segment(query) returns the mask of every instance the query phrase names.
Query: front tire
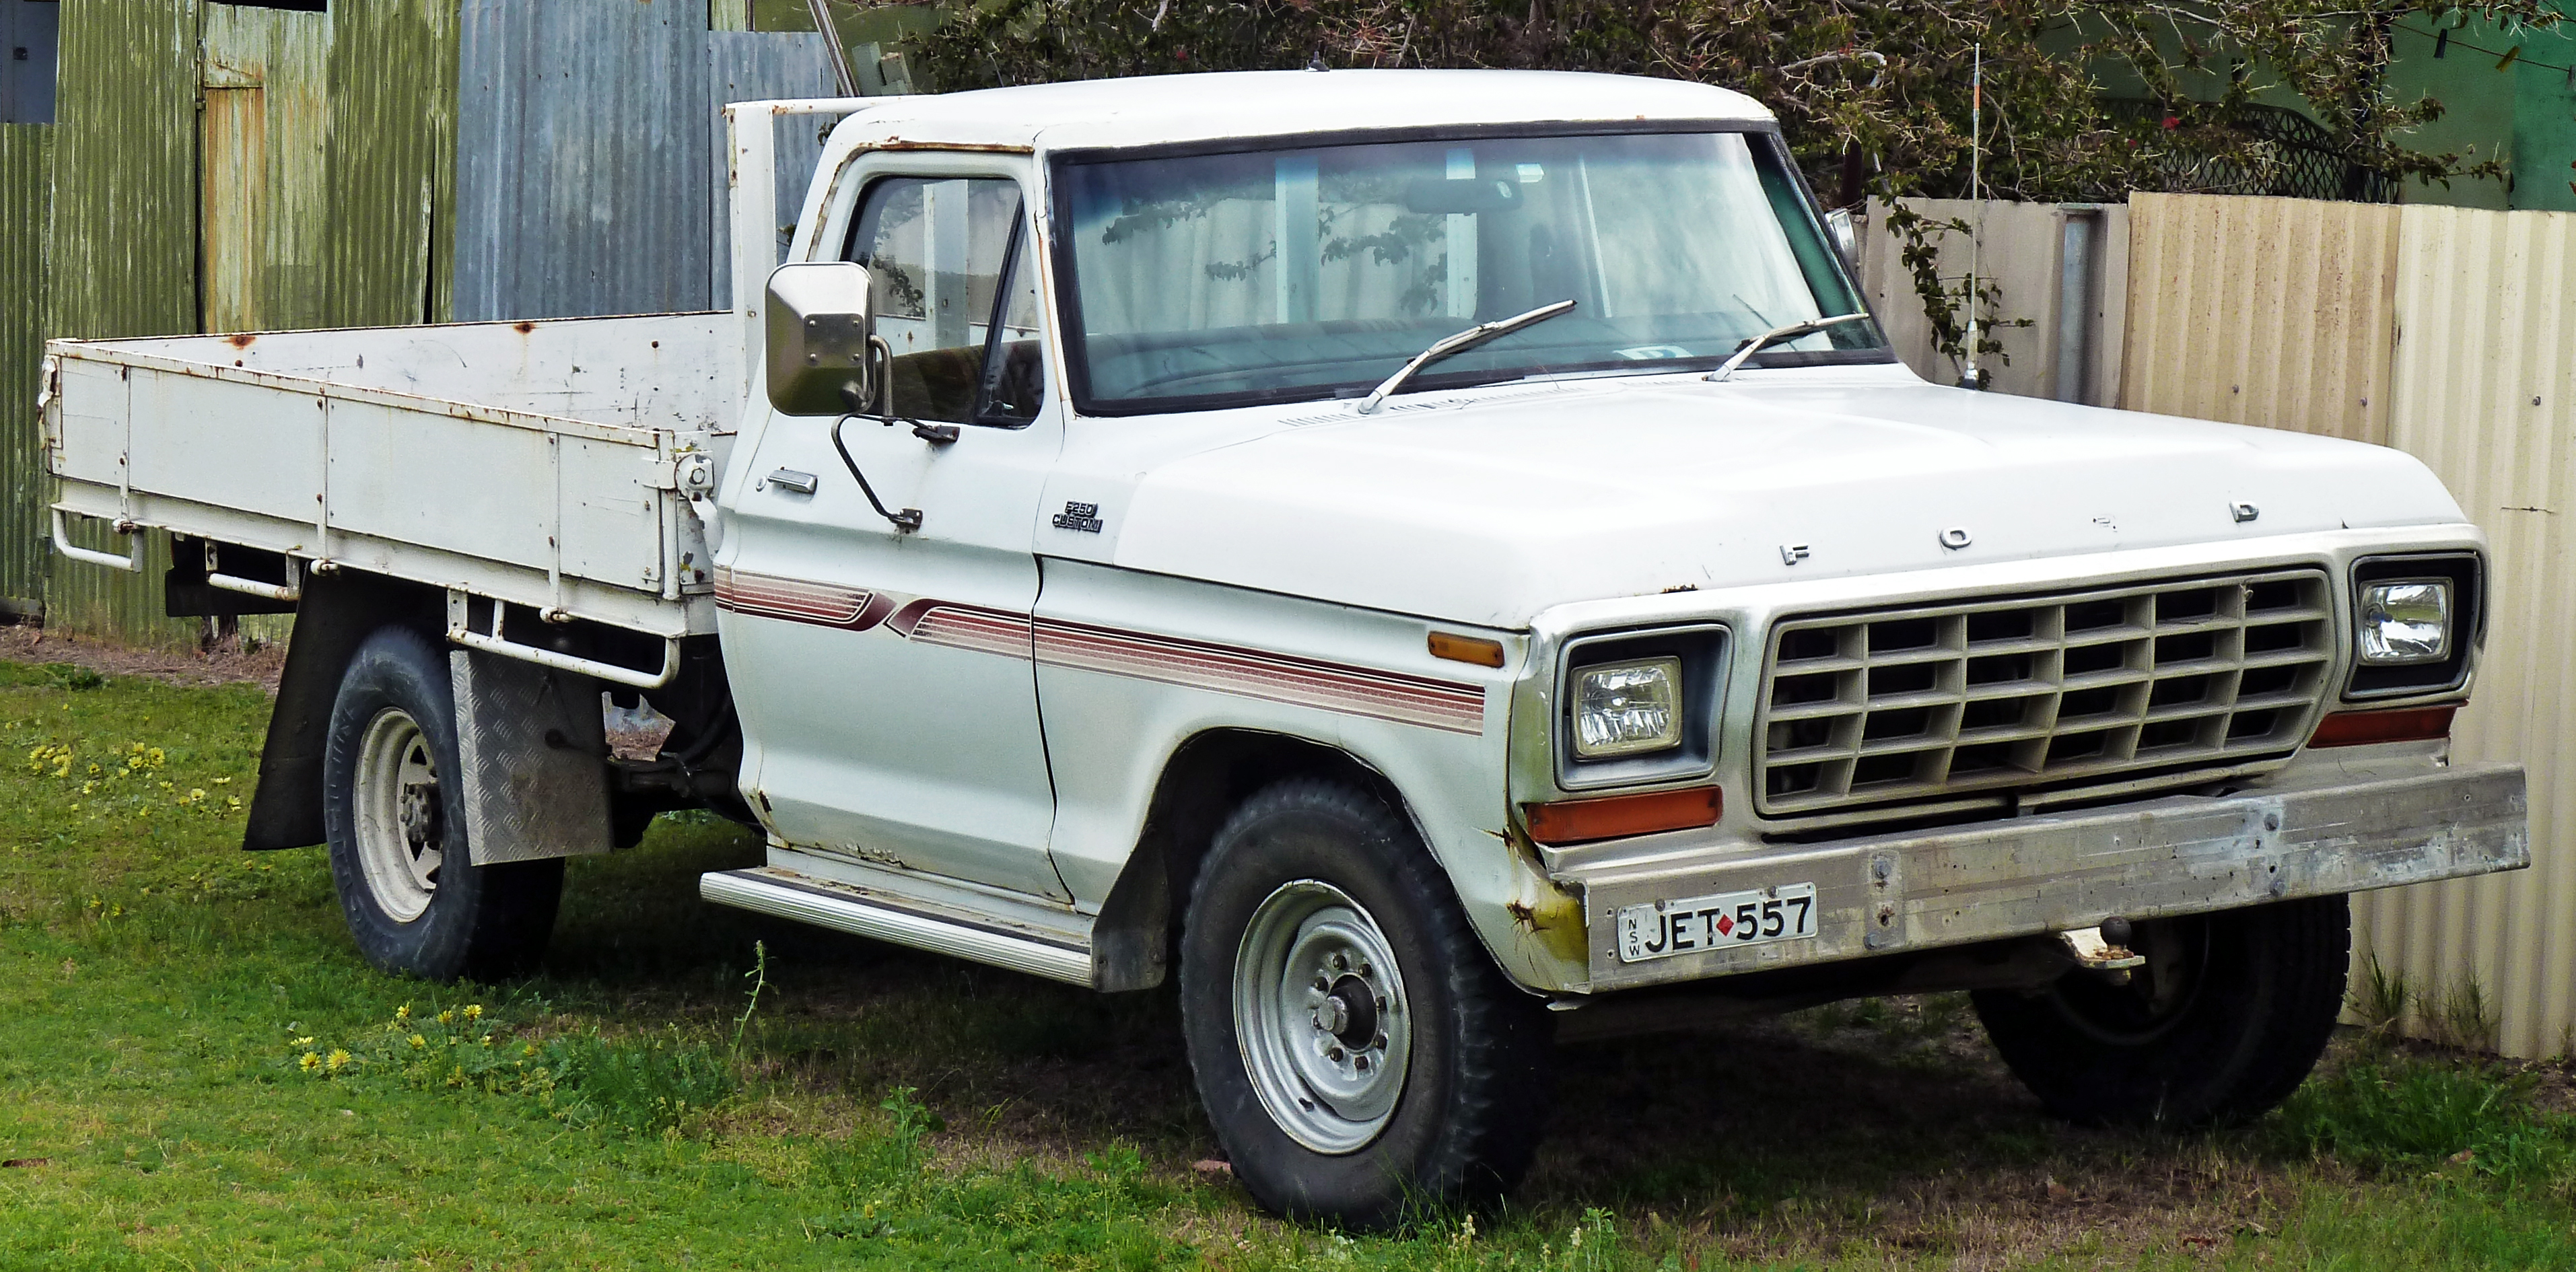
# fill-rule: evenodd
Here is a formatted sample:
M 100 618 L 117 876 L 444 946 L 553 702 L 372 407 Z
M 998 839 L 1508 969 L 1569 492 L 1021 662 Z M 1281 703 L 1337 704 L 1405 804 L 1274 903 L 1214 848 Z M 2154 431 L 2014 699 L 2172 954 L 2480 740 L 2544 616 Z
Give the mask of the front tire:
M 1985 1030 L 2009 1067 L 2053 1115 L 2082 1124 L 2188 1128 L 2251 1119 L 2276 1106 L 2298 1088 L 2322 1054 L 2344 999 L 2351 921 L 2346 897 L 2330 896 L 2137 924 L 2134 945 L 2148 961 L 2122 986 L 2085 972 L 2071 973 L 2035 995 L 2006 990 L 1977 991 L 1972 997 Z
M 352 657 L 334 701 L 324 762 L 324 818 L 334 881 L 350 932 L 363 957 L 382 970 L 440 981 L 495 978 L 521 972 L 542 953 L 557 913 L 563 869 L 560 859 L 482 866 L 470 865 L 448 662 L 429 641 L 409 629 L 388 627 L 370 636 Z
M 1184 1032 L 1202 1100 L 1237 1177 L 1261 1205 L 1285 1215 L 1371 1230 L 1397 1226 L 1414 1207 L 1476 1204 L 1499 1198 L 1527 1170 L 1551 1094 L 1545 1009 L 1506 979 L 1479 943 L 1441 872 L 1401 816 L 1371 795 L 1340 783 L 1292 778 L 1248 799 L 1217 833 L 1190 899 L 1181 946 L 1180 979 Z

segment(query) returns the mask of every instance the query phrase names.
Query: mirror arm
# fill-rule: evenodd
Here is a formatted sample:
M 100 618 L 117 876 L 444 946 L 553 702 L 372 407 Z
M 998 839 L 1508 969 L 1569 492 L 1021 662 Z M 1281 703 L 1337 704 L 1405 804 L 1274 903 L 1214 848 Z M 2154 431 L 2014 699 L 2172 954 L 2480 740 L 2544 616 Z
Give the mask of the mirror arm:
M 928 423 L 894 415 L 891 410 L 891 389 L 886 379 L 880 376 L 879 410 L 869 411 L 860 404 L 861 394 L 856 385 L 843 385 L 842 396 L 846 409 L 842 418 L 869 417 L 889 425 L 899 422 L 907 424 L 915 437 L 937 446 L 949 445 L 960 439 L 961 431 L 957 425 Z M 838 426 L 836 422 L 834 437 L 838 445 Z M 850 460 L 845 451 L 842 456 L 846 464 Z
M 908 508 L 897 511 L 889 511 L 876 494 L 851 456 L 841 438 L 841 428 L 855 415 L 845 414 L 835 420 L 830 435 L 837 453 L 874 510 L 894 526 L 899 534 L 917 531 L 922 527 L 923 515 L 919 509 Z

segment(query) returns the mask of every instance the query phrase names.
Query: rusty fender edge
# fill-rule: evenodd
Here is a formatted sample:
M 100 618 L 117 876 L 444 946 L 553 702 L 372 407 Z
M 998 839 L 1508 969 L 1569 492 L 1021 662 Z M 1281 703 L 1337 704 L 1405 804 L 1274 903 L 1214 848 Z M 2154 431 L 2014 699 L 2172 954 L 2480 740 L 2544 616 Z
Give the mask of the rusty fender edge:
M 2151 918 L 2519 869 L 2529 864 L 2525 777 L 2520 764 L 2478 764 L 2388 779 L 2218 797 L 2172 797 L 2109 808 L 1813 844 L 1748 846 L 1735 842 L 1576 869 L 1558 877 L 1585 897 L 1592 991 L 1614 990 L 2087 927 L 2110 917 Z M 1619 961 L 1616 916 L 1622 906 L 1813 882 L 1820 911 L 1817 936 L 1629 963 Z

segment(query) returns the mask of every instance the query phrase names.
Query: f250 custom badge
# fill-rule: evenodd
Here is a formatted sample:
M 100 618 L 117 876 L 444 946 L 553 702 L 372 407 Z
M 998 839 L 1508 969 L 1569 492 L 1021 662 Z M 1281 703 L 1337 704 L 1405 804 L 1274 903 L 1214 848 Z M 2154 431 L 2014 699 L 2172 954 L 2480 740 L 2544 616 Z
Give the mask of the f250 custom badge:
M 1064 511 L 1052 517 L 1052 524 L 1057 528 L 1096 534 L 1103 532 L 1104 522 L 1098 517 L 1099 507 L 1096 503 L 1070 502 L 1065 503 Z

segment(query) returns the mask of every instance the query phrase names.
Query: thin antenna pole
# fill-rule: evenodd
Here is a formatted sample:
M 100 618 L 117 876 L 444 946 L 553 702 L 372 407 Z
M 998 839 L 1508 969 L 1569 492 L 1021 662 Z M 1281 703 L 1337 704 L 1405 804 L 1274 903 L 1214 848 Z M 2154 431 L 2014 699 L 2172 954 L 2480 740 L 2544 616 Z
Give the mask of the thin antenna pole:
M 1972 115 L 1970 199 L 1973 205 L 1974 222 L 1971 229 L 1971 262 L 1967 288 L 1968 322 L 1965 373 L 1959 387 L 1975 389 L 1982 387 L 1977 361 L 1981 330 L 1978 310 L 1983 210 L 1981 195 L 1982 85 L 1982 42 L 1972 46 Z

